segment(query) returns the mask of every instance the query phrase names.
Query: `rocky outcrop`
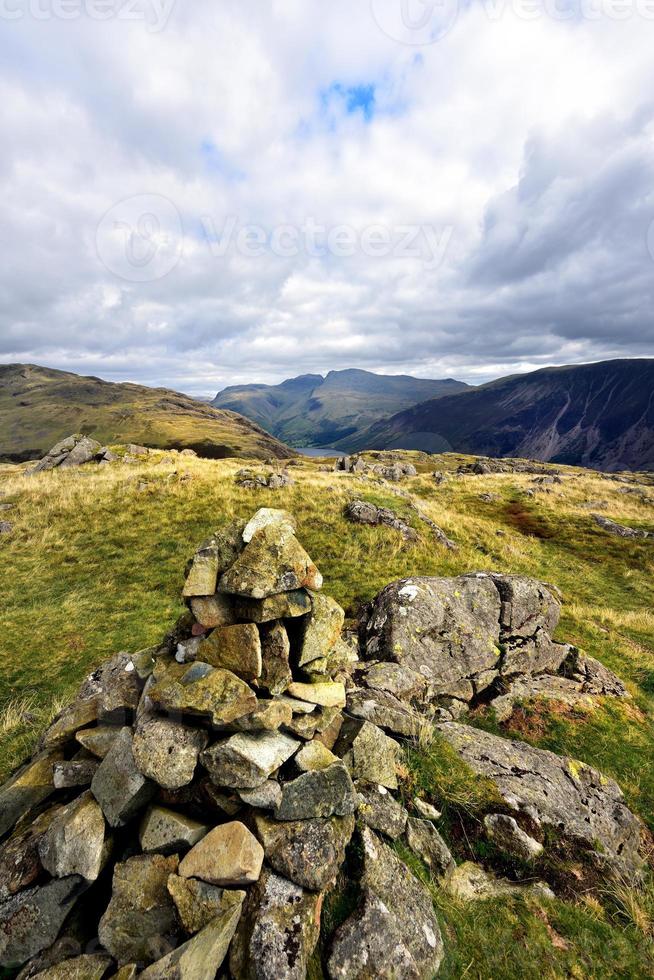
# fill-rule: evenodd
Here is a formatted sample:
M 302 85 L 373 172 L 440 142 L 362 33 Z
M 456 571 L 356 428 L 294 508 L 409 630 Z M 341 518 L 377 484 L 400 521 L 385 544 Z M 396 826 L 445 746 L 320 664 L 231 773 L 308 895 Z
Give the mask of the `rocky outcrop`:
M 102 449 L 101 444 L 86 436 L 79 434 L 74 434 L 59 442 L 34 466 L 29 471 L 30 475 L 60 467 L 65 468 L 79 466 L 100 458 Z
M 649 539 L 654 538 L 654 532 L 644 531 L 646 530 L 632 528 L 615 522 L 603 515 L 593 514 L 592 516 L 595 522 L 601 529 L 614 536 L 629 539 Z

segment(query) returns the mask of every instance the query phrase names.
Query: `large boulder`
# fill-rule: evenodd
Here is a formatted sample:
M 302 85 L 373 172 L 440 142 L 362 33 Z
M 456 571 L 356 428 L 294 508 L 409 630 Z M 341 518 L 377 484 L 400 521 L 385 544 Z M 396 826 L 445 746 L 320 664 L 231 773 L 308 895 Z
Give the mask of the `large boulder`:
M 68 914 L 84 890 L 84 880 L 79 875 L 51 880 L 45 884 L 18 893 L 0 906 L 0 966 L 8 968 L 18 967 L 54 942 Z
M 439 726 L 439 731 L 456 752 L 475 772 L 491 781 L 515 818 L 543 838 L 547 849 L 569 848 L 579 860 L 594 868 L 625 876 L 632 880 L 638 878 L 642 865 L 639 855 L 641 823 L 625 804 L 622 792 L 615 782 L 581 762 L 460 724 L 448 723 Z M 499 836 L 492 834 L 496 844 Z
M 82 465 L 91 461 L 98 456 L 102 448 L 101 444 L 90 438 L 81 434 L 74 434 L 57 443 L 37 464 L 28 471 L 30 475 L 60 467 L 67 468 Z

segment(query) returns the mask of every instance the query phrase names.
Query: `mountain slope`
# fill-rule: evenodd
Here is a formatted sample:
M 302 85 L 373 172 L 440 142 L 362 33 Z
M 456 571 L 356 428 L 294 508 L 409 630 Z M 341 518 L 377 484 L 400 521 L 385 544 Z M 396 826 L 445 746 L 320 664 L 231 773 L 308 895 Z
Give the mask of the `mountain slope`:
M 525 375 L 508 377 L 457 395 L 427 401 L 374 426 L 355 440 L 354 448 L 410 448 L 434 451 L 452 450 L 494 456 L 515 456 L 588 466 L 607 471 L 626 469 L 654 470 L 654 359 L 609 361 L 585 365 L 547 368 Z
M 135 442 L 158 448 L 194 448 L 200 455 L 214 458 L 237 456 L 263 458 L 292 456 L 291 451 L 250 420 L 228 411 L 220 411 L 177 392 L 127 383 L 114 384 L 98 379 L 31 365 L 0 365 L 0 460 L 23 460 L 41 457 L 57 441 L 75 432 L 82 432 L 104 443 Z
M 380 376 L 366 371 L 352 369 L 331 372 L 324 378 L 319 375 L 306 375 L 288 380 L 279 385 L 246 385 L 229 387 L 218 393 L 212 404 L 216 407 L 237 411 L 260 424 L 279 438 L 293 445 L 331 445 L 337 443 L 346 448 L 351 437 L 377 421 L 424 400 L 466 389 L 467 385 L 451 379 L 436 381 L 403 376 Z

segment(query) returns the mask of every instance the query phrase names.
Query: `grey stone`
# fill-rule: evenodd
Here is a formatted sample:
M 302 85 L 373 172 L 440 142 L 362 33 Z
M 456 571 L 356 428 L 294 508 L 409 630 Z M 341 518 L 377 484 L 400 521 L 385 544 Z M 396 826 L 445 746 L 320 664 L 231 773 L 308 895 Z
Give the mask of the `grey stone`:
M 256 532 L 243 551 L 219 581 L 219 591 L 255 599 L 262 599 L 274 594 L 305 588 L 316 590 L 322 587 L 322 577 L 313 563 L 293 534 L 281 524 L 271 524 Z
M 484 819 L 484 824 L 488 837 L 501 849 L 525 861 L 530 861 L 540 856 L 544 849 L 542 844 L 522 830 L 513 817 L 503 814 L 488 814 Z
M 410 980 L 419 980 L 424 976 L 426 980 L 432 980 L 433 974 L 421 974 L 408 946 L 405 942 L 401 927 L 395 917 L 382 900 L 367 888 L 363 893 L 359 907 L 341 926 L 335 935 L 327 965 L 329 980 Z
M 290 655 L 290 643 L 287 632 L 283 624 L 279 622 L 264 623 L 261 628 L 262 664 L 261 684 L 273 695 L 282 694 L 293 680 L 289 661 Z
M 252 833 L 238 820 L 214 828 L 184 857 L 179 867 L 179 875 L 186 878 L 194 877 L 215 885 L 232 886 L 248 885 L 258 880 L 260 874 L 264 856 L 264 850 Z
M 78 875 L 91 882 L 97 879 L 108 857 L 108 852 L 105 837 L 105 821 L 100 807 L 90 792 L 86 792 L 58 812 L 39 844 L 39 855 L 43 866 L 53 877 L 62 878 L 74 875 Z
M 308 963 L 319 938 L 321 897 L 318 893 L 308 892 L 270 870 L 264 869 L 260 879 L 249 891 L 243 909 L 243 913 L 230 950 L 230 972 L 238 980 L 306 980 Z
M 324 819 L 289 821 L 277 821 L 259 814 L 255 818 L 256 833 L 264 849 L 266 861 L 277 872 L 301 887 L 315 891 L 322 891 L 334 881 L 345 856 L 345 850 L 352 836 L 355 824 L 354 815 Z
M 202 730 L 188 727 L 178 722 L 164 718 L 150 717 L 139 723 L 133 737 L 132 748 L 135 764 L 141 773 L 161 786 L 168 789 L 177 789 L 190 783 L 194 775 L 199 754 L 208 744 L 208 734 Z
M 654 532 L 646 531 L 642 529 L 636 529 L 617 523 L 602 515 L 594 514 L 592 516 L 596 524 L 603 530 L 614 536 L 629 539 L 647 539 L 654 538 Z
M 241 800 L 247 805 L 257 809 L 268 810 L 276 810 L 281 803 L 282 795 L 281 787 L 276 780 L 272 779 L 264 783 L 259 787 L 247 790 L 243 789 L 237 791 Z
M 132 749 L 132 734 L 129 728 L 123 728 L 96 772 L 91 785 L 91 791 L 100 805 L 107 821 L 111 827 L 119 827 L 129 822 L 139 811 L 145 807 L 155 792 L 155 784 L 143 776 L 136 764 Z
M 160 806 L 151 806 L 147 811 L 142 820 L 139 832 L 139 839 L 142 850 L 146 853 L 154 852 L 165 853 L 171 853 L 178 852 L 193 846 L 203 838 L 210 828 L 203 824 L 184 815 Z
M 276 620 L 290 618 L 296 618 L 310 613 L 312 607 L 310 595 L 305 589 L 281 593 L 260 599 L 250 599 L 243 597 L 238 597 L 233 600 L 238 617 L 246 621 L 262 624 Z
M 275 814 L 277 820 L 304 820 L 335 815 L 344 816 L 355 812 L 357 805 L 357 796 L 350 776 L 345 766 L 340 762 L 325 769 L 307 772 L 282 786 L 282 801 Z
M 432 822 L 428 820 L 409 817 L 406 830 L 406 838 L 409 846 L 425 863 L 434 877 L 438 879 L 446 878 L 454 871 L 455 863 L 451 853 L 445 842 Z
M 214 980 L 226 956 L 241 915 L 241 906 L 234 905 L 222 912 L 193 937 L 161 960 L 149 967 L 140 975 L 143 980 Z
M 452 875 L 444 882 L 444 886 L 449 893 L 460 902 L 476 901 L 505 896 L 530 896 L 549 899 L 554 899 L 555 895 L 546 883 L 538 881 L 522 884 L 499 878 L 473 862 L 465 862 L 456 868 Z
M 347 711 L 354 717 L 369 721 L 374 724 L 393 733 L 406 737 L 417 737 L 424 723 L 424 718 L 391 694 L 384 691 L 361 689 L 348 692 L 347 699 Z
M 358 816 L 371 830 L 379 831 L 394 840 L 401 836 L 405 832 L 408 816 L 407 811 L 392 795 L 384 786 L 372 785 L 356 782 L 355 786 L 361 800 L 358 810 Z
M 57 750 L 40 753 L 0 788 L 0 836 L 4 835 L 21 818 L 28 814 L 46 800 L 54 792 L 53 775 L 53 765 L 62 758 L 61 753 Z
M 43 885 L 18 893 L 0 906 L 0 965 L 9 968 L 18 967 L 54 943 L 67 916 L 84 890 L 84 879 L 78 876 L 53 880 Z
M 109 956 L 101 954 L 83 954 L 83 955 L 65 960 L 33 975 L 36 980 L 102 980 L 113 962 Z
M 53 782 L 55 789 L 62 789 L 89 786 L 98 767 L 98 762 L 94 759 L 81 759 L 55 762 L 53 766 Z
M 354 523 L 371 526 L 385 525 L 398 532 L 405 541 L 414 541 L 418 539 L 418 534 L 409 524 L 388 508 L 384 508 L 362 500 L 353 500 L 345 507 L 345 518 Z
M 304 666 L 318 659 L 328 655 L 340 637 L 344 622 L 345 615 L 343 610 L 335 600 L 328 596 L 314 593 L 311 600 L 311 612 L 306 621 L 299 657 L 299 666 Z
M 154 684 L 148 689 L 148 695 L 153 704 L 161 710 L 182 713 L 208 720 L 217 727 L 227 724 L 252 712 L 257 706 L 257 697 L 245 682 L 229 671 L 198 662 L 189 665 L 181 664 L 167 664 L 155 667 Z
M 270 775 L 275 771 L 297 751 L 301 744 L 298 740 L 280 732 L 264 732 L 252 734 L 239 733 L 222 742 L 216 743 L 202 754 L 202 762 L 216 785 L 234 788 L 254 788 L 266 782 Z
M 113 743 L 120 733 L 121 728 L 112 726 L 98 726 L 95 728 L 85 729 L 81 731 L 77 731 L 75 737 L 77 742 L 84 748 L 98 758 L 104 759 L 108 753 Z
M 120 965 L 132 962 L 144 965 L 160 958 L 176 945 L 177 933 L 174 903 L 167 889 L 168 877 L 177 872 L 178 860 L 176 856 L 165 857 L 155 854 L 135 856 L 115 866 L 111 900 L 99 923 L 98 934 L 101 943 Z
M 400 760 L 401 750 L 399 744 L 370 722 L 353 719 L 346 719 L 342 727 L 337 741 L 334 747 L 335 752 L 343 761 L 354 778 L 382 785 L 394 791 L 398 788 L 397 769 Z
M 173 874 L 168 877 L 167 888 L 174 902 L 185 932 L 193 934 L 201 930 L 218 915 L 235 905 L 241 906 L 246 896 L 246 892 L 241 890 L 227 890 L 200 880 L 192 878 L 187 879 Z

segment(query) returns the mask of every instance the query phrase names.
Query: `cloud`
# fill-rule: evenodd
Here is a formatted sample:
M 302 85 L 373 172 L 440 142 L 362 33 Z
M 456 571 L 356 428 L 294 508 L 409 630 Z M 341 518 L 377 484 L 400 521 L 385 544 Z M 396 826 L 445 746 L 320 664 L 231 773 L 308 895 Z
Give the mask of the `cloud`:
M 353 366 L 475 381 L 547 364 L 654 353 L 654 233 L 653 129 L 651 46 L 654 25 L 635 4 L 624 20 L 578 8 L 570 20 L 539 10 L 528 19 L 516 0 L 439 8 L 441 20 L 422 24 L 430 5 L 409 0 L 410 20 L 401 20 L 401 1 L 230 0 L 136 6 L 146 19 L 127 17 L 134 5 L 115 0 L 111 19 L 96 21 L 81 0 L 79 17 L 38 19 L 14 0 L 0 6 L 0 246 L 0 357 L 210 394 L 227 383 L 280 380 L 291 375 Z M 431 44 L 400 43 L 395 37 L 399 23 L 403 41 L 437 37 Z M 24 11 L 18 19 L 2 18 L 8 7 Z

